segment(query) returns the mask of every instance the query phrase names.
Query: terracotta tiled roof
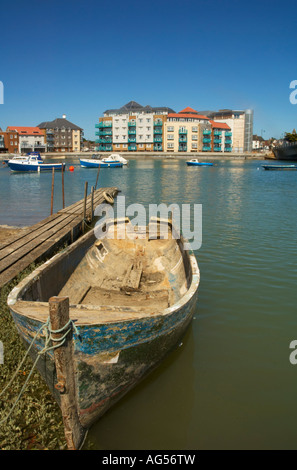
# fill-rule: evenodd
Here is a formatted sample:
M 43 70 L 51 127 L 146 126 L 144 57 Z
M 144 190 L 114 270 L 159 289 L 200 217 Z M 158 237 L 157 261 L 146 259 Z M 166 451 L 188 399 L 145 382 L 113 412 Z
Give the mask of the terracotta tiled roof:
M 17 131 L 19 135 L 39 135 L 43 136 L 45 134 L 37 127 L 31 127 L 9 126 L 6 128 L 10 131 L 14 130 Z
M 206 116 L 197 114 L 184 113 L 180 112 L 181 113 L 172 113 L 168 114 L 168 117 L 179 118 L 187 118 L 205 120 L 210 120 Z
M 219 129 L 223 129 L 230 130 L 231 128 L 225 123 L 216 122 L 211 120 L 210 121 L 210 122 L 213 128 Z

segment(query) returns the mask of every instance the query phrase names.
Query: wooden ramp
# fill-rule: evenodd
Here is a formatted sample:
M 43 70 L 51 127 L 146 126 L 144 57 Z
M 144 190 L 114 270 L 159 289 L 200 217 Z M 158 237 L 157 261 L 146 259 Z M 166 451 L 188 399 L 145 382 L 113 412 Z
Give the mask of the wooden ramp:
M 83 199 L 50 216 L 36 224 L 23 230 L 8 239 L 0 245 L 0 287 L 4 286 L 23 270 L 28 267 L 31 263 L 40 261 L 51 255 L 56 250 L 67 242 L 71 243 L 79 237 L 84 231 L 85 226 L 84 215 L 84 199 Z M 107 192 L 114 197 L 118 192 L 117 188 L 114 187 L 110 188 L 101 188 L 95 191 L 93 195 L 93 211 L 100 204 L 105 201 L 103 193 Z M 86 219 L 90 221 L 93 217 L 92 210 L 92 198 L 90 194 L 87 198 L 86 211 Z

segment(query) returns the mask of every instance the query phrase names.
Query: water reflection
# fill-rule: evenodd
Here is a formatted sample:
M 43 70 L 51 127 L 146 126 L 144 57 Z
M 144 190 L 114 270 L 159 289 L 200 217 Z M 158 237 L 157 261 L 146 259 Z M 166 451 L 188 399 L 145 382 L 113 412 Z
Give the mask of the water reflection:
M 149 376 L 140 383 L 135 389 L 131 391 L 94 425 L 89 432 L 84 448 L 103 449 L 180 449 L 188 448 L 190 440 L 189 432 L 190 432 L 189 424 L 193 418 L 193 412 L 195 397 L 193 361 L 195 346 L 192 325 L 182 340 L 181 346 L 168 356 L 162 364 Z M 181 398 L 186 392 L 187 400 Z

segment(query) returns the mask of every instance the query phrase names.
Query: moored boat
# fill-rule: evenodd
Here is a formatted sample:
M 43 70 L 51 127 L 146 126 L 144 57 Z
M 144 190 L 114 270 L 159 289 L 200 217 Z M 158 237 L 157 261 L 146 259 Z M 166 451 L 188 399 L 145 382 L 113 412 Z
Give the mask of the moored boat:
M 269 165 L 269 164 L 262 165 L 262 166 L 264 170 L 297 170 L 297 165 L 279 165 L 273 164 Z
M 71 361 L 74 399 L 71 408 L 78 421 L 76 428 L 69 431 L 75 448 L 80 448 L 88 428 L 116 402 L 154 368 L 176 347 L 191 321 L 197 299 L 200 274 L 194 253 L 185 250 L 184 239 L 173 236 L 173 225 L 155 219 L 142 231 L 136 232 L 128 219 L 120 219 L 113 224 L 106 222 L 106 233 L 113 233 L 113 238 L 96 239 L 96 228 L 37 269 L 12 290 L 8 298 L 8 304 L 19 333 L 27 347 L 31 344 L 30 353 L 34 361 L 44 347 L 45 332 L 42 328 L 47 324 L 51 302 L 70 300 L 70 320 L 75 323 L 75 330 L 71 333 Z M 37 367 L 60 405 L 63 398 L 63 377 L 58 373 L 53 351 L 49 351 L 39 355 Z M 160 236 L 161 226 L 168 227 L 168 237 Z M 31 343 L 37 331 L 42 333 Z M 64 425 L 68 418 L 63 411 Z M 63 345 L 54 351 L 63 349 Z
M 102 158 L 102 161 L 105 162 L 120 162 L 124 164 L 122 165 L 126 165 L 128 164 L 128 160 L 125 159 L 125 158 L 118 154 L 113 153 L 107 157 Z
M 54 168 L 56 170 L 62 170 L 63 167 L 65 167 L 65 163 L 44 163 L 40 156 L 34 154 L 30 154 L 25 157 L 15 157 L 7 162 L 8 165 L 11 170 L 15 172 L 39 172 L 50 171 Z
M 199 162 L 199 160 L 197 159 L 192 159 L 186 162 L 188 166 L 213 166 L 213 163 L 209 162 Z
M 81 167 L 86 168 L 99 168 L 97 167 L 107 168 L 122 167 L 124 163 L 117 161 L 106 161 L 99 159 L 97 159 L 93 158 L 95 159 L 80 159 L 80 163 Z

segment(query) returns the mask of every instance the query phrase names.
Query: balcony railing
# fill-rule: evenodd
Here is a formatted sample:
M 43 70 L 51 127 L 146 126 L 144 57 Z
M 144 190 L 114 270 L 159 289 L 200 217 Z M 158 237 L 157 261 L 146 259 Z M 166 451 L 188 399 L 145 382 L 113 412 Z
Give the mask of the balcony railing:
M 154 134 L 162 134 L 162 129 L 156 128 L 154 130 Z
M 186 152 L 187 150 L 187 146 L 185 145 L 179 145 L 178 150 L 178 151 L 182 151 Z
M 99 124 L 95 124 L 96 129 L 97 127 L 100 128 L 112 127 L 112 121 L 100 121 Z
M 129 128 L 128 130 L 128 134 L 136 134 L 136 129 Z
M 225 152 L 231 152 L 232 150 L 232 148 L 230 147 L 225 147 L 224 151 L 225 149 Z
M 221 146 L 215 146 L 214 149 L 215 152 L 220 152 L 221 150 Z
M 135 127 L 136 126 L 136 122 L 134 121 L 129 121 L 128 123 L 128 127 Z
M 154 126 L 162 126 L 163 125 L 163 121 L 161 120 L 155 120 L 154 122 Z
M 211 138 L 203 138 L 203 143 L 210 143 L 211 142 Z
M 100 131 L 97 133 L 95 134 L 100 136 L 103 135 L 112 135 L 112 130 L 106 130 L 104 131 Z
M 221 136 L 222 135 L 222 131 L 215 130 L 214 133 L 215 136 Z
M 211 130 L 209 130 L 205 129 L 204 131 L 203 129 L 203 135 L 210 135 L 211 134 Z
M 226 131 L 225 134 L 225 136 L 232 136 L 232 132 L 228 131 Z
M 99 143 L 112 143 L 112 137 L 100 137 L 99 139 Z
M 133 145 L 128 145 L 128 151 L 136 151 L 137 150 L 137 146 L 135 144 Z
M 162 142 L 163 141 L 162 137 L 154 137 L 154 142 Z
M 220 144 L 221 143 L 221 139 L 219 138 L 214 138 L 214 143 Z
M 154 144 L 154 151 L 163 151 L 163 148 L 161 144 Z
M 179 134 L 187 134 L 187 129 L 179 129 Z
M 112 145 L 110 144 L 100 144 L 99 146 L 99 150 L 104 151 L 112 151 Z
M 211 150 L 211 146 L 203 146 L 202 150 L 205 151 L 210 151 Z
M 232 139 L 228 138 L 225 138 L 225 144 L 231 144 L 232 143 Z
M 179 139 L 179 143 L 187 143 L 187 138 L 185 137 L 180 137 Z
M 128 139 L 128 143 L 135 143 L 136 141 L 136 137 L 129 137 Z

